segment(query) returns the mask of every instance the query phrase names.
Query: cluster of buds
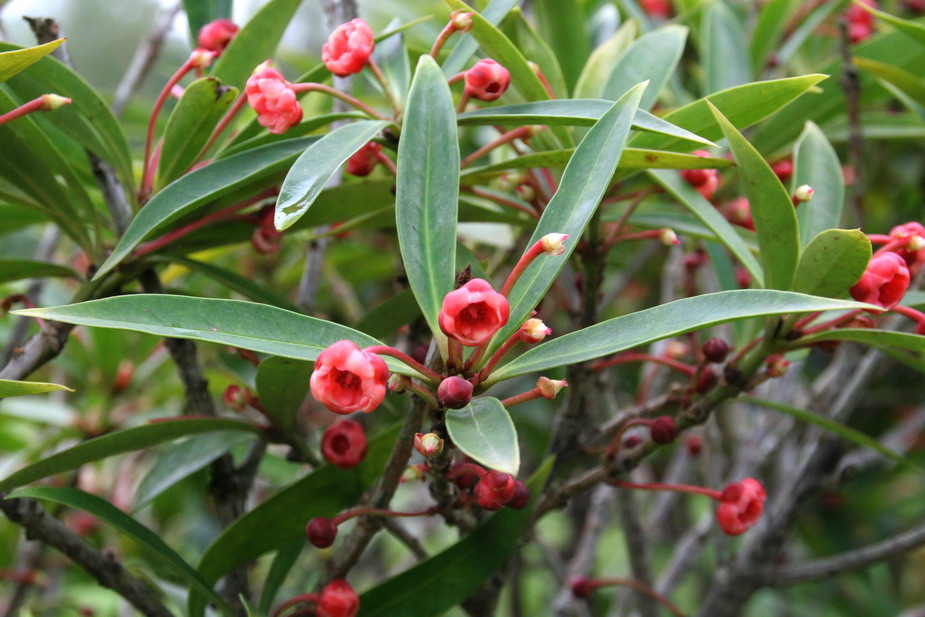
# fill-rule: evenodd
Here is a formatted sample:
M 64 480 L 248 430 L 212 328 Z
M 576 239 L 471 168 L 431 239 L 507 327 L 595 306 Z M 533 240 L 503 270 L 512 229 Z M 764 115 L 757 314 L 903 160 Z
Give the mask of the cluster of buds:
M 705 199 L 710 200 L 718 187 L 719 181 L 718 171 L 715 169 L 685 169 L 680 172 L 681 177 L 689 184 L 697 190 Z M 691 153 L 700 157 L 707 158 L 711 157 L 710 153 L 704 150 L 696 150 Z
M 497 511 L 506 506 L 515 509 L 522 509 L 528 504 L 530 497 L 529 491 L 523 482 L 515 479 L 511 475 L 495 470 L 487 470 L 480 466 L 469 462 L 455 464 L 447 474 L 447 478 L 451 480 L 462 490 L 467 492 L 461 498 L 462 503 L 472 499 L 482 508 L 491 511 Z

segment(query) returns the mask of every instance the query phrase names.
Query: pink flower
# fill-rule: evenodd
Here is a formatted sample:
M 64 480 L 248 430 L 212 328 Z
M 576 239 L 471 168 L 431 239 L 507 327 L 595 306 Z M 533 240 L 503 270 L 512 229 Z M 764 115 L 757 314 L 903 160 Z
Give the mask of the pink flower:
M 377 408 L 385 396 L 388 377 L 388 369 L 383 359 L 375 354 L 360 350 L 356 344 L 347 340 L 341 340 L 331 345 L 318 356 L 310 381 L 310 388 L 313 396 L 330 410 L 336 413 L 347 414 L 357 411 L 370 412 Z
M 510 74 L 507 69 L 492 59 L 482 59 L 465 73 L 465 93 L 473 98 L 487 102 L 496 100 L 505 92 L 510 83 Z
M 347 173 L 360 177 L 364 177 L 369 175 L 379 161 L 377 155 L 381 150 L 381 145 L 375 142 L 369 142 L 363 146 L 353 155 L 348 159 L 347 166 Z
M 896 253 L 888 251 L 873 256 L 861 278 L 850 290 L 851 296 L 859 302 L 865 302 L 879 306 L 886 310 L 893 308 L 902 300 L 910 283 L 910 275 L 909 270 L 904 259 Z
M 662 19 L 667 19 L 671 16 L 672 10 L 672 6 L 670 0 L 640 0 L 640 5 L 644 12 L 651 17 Z
M 221 53 L 238 31 L 239 27 L 231 20 L 225 18 L 216 20 L 204 25 L 200 30 L 198 34 L 198 47 Z
M 303 112 L 296 98 L 296 94 L 291 83 L 286 80 L 277 70 L 268 67 L 269 61 L 259 67 L 246 83 L 245 90 L 249 105 L 258 113 L 258 121 L 262 126 L 267 127 L 270 133 L 277 134 L 283 133 L 300 122 L 302 118 Z
M 720 498 L 720 503 L 716 511 L 718 523 L 723 532 L 729 535 L 740 535 L 757 523 L 763 511 L 767 495 L 763 486 L 756 480 L 752 478 L 746 478 L 741 481 L 730 484 L 723 491 Z
M 902 240 L 906 243 L 896 247 L 892 250 L 903 257 L 912 276 L 917 273 L 925 262 L 925 226 L 918 222 L 910 222 L 892 228 L 889 235 L 895 240 Z
M 438 317 L 438 322 L 442 331 L 448 336 L 467 346 L 478 346 L 490 339 L 495 333 L 507 323 L 509 316 L 509 304 L 507 298 L 493 289 L 490 283 L 482 279 L 473 279 L 460 288 L 447 294 Z
M 326 461 L 342 469 L 348 469 L 354 467 L 363 461 L 367 452 L 367 443 L 363 426 L 357 422 L 350 420 L 344 419 L 336 422 L 325 430 L 321 444 L 322 454 Z
M 698 191 L 705 199 L 710 200 L 718 186 L 718 173 L 716 169 L 686 169 L 680 171 L 681 177 Z M 712 156 L 708 151 L 702 150 L 697 150 L 690 153 L 696 156 L 704 158 L 708 158 Z
M 334 579 L 324 587 L 320 595 L 316 611 L 317 617 L 356 617 L 360 606 L 359 597 L 349 584 L 344 579 Z
M 322 47 L 322 59 L 328 69 L 337 76 L 343 77 L 360 72 L 366 64 L 374 48 L 374 39 L 372 30 L 366 22 L 358 17 L 337 27 Z
M 846 14 L 848 25 L 849 38 L 852 43 L 859 43 L 865 40 L 873 33 L 874 27 L 874 16 L 863 8 L 853 4 L 847 9 Z M 877 2 L 874 0 L 862 0 L 863 3 L 872 8 L 877 8 Z

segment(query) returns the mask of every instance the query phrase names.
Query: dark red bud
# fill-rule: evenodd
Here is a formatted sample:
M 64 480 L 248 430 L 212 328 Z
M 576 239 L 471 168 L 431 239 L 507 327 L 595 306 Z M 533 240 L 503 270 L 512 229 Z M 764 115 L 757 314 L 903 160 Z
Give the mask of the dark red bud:
M 510 475 L 493 470 L 489 470 L 480 480 L 476 488 L 476 495 L 478 503 L 483 509 L 490 510 L 499 510 L 512 499 L 515 491 L 515 481 Z
M 686 440 L 688 451 L 691 456 L 695 456 L 699 455 L 702 449 L 702 440 L 699 436 L 695 435 L 689 435 Z
M 717 384 L 717 376 L 712 368 L 707 367 L 701 374 L 694 389 L 698 393 L 705 393 L 712 389 Z
M 729 345 L 725 340 L 718 338 L 709 338 L 703 345 L 702 349 L 704 357 L 710 362 L 715 363 L 722 363 L 726 358 L 729 351 Z
M 518 510 L 523 509 L 528 503 L 530 499 L 530 492 L 526 485 L 522 481 L 516 480 L 513 496 L 507 504 L 508 507 Z
M 580 598 L 585 599 L 589 598 L 592 594 L 594 587 L 588 579 L 581 577 L 571 580 L 571 590 L 574 596 Z
M 461 377 L 453 376 L 443 380 L 438 387 L 437 395 L 440 403 L 444 406 L 451 409 L 458 409 L 467 405 L 471 400 L 474 388 L 473 384 Z
M 326 548 L 332 545 L 336 539 L 337 531 L 337 526 L 333 523 L 331 519 L 323 517 L 317 517 L 310 520 L 306 527 L 305 533 L 308 541 L 318 548 Z
M 664 444 L 672 443 L 675 439 L 678 433 L 678 429 L 675 420 L 669 416 L 665 415 L 657 418 L 653 421 L 650 427 L 650 432 L 653 443 Z
M 639 436 L 634 434 L 626 437 L 622 442 L 622 446 L 626 448 L 632 448 L 637 446 L 643 441 Z

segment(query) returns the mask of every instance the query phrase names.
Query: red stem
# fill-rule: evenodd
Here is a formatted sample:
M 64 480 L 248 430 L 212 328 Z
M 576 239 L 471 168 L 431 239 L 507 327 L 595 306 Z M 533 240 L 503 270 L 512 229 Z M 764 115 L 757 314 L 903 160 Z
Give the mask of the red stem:
M 717 490 L 704 487 L 683 484 L 641 483 L 636 483 L 620 480 L 616 480 L 612 482 L 617 487 L 644 490 L 664 490 L 676 492 L 703 495 L 718 501 L 722 497 L 722 492 Z
M 453 19 L 450 19 L 441 31 L 435 41 L 429 53 L 430 56 L 436 59 L 440 51 L 445 43 L 453 33 L 455 33 L 457 29 L 456 25 Z
M 397 168 L 394 162 L 385 154 L 378 150 L 375 154 L 376 158 L 394 175 L 397 175 Z
M 313 594 L 302 594 L 292 597 L 281 604 L 273 613 L 273 617 L 278 617 L 287 609 L 300 604 L 309 603 L 317 603 L 320 598 L 319 594 Z
M 439 374 L 426 367 L 403 352 L 390 346 L 382 345 L 365 347 L 363 351 L 396 358 L 425 376 L 430 381 L 435 384 L 440 382 L 442 378 Z
M 478 374 L 478 378 L 480 382 L 485 381 L 488 377 L 493 369 L 497 364 L 506 354 L 511 349 L 520 341 L 520 335 L 522 331 L 522 326 L 512 334 L 495 352 Z
M 517 395 L 501 400 L 501 402 L 506 408 L 535 399 L 543 397 L 542 393 L 537 386 L 532 389 Z
M 44 99 L 40 96 L 0 116 L 0 126 L 10 121 L 36 111 L 44 110 L 46 106 Z
M 856 309 L 842 316 L 808 329 L 802 331 L 801 333 L 803 336 L 823 331 L 834 328 L 841 324 L 851 320 L 863 312 L 863 309 Z
M 461 162 L 460 167 L 464 168 L 473 162 L 484 156 L 492 150 L 516 139 L 527 138 L 533 134 L 533 127 L 529 126 L 522 126 L 504 133 L 494 140 L 486 144 L 464 158 Z
M 888 244 L 895 239 L 888 235 L 872 234 L 867 234 L 867 237 L 872 244 Z
M 906 306 L 898 305 L 889 310 L 891 311 L 905 316 L 917 323 L 921 323 L 925 322 L 925 314 L 917 310 Z
M 605 456 L 608 460 L 612 460 L 622 444 L 622 439 L 627 430 L 633 426 L 642 425 L 647 426 L 651 426 L 653 420 L 645 418 L 632 418 L 622 425 L 620 429 L 614 437 L 606 452 Z
M 671 612 L 677 617 L 685 617 L 683 612 L 675 605 L 668 600 L 664 595 L 660 594 L 652 588 L 641 581 L 633 579 L 627 579 L 612 578 L 608 579 L 600 579 L 590 580 L 586 582 L 587 586 L 592 589 L 610 585 L 628 587 L 644 594 L 656 601 Z
M 537 240 L 522 256 L 513 269 L 501 290 L 502 295 L 507 296 L 519 278 L 526 269 L 537 257 L 545 252 L 542 242 L 542 240 Z
M 344 512 L 332 518 L 331 522 L 336 526 L 352 518 L 360 516 L 406 517 L 411 517 L 430 516 L 438 511 L 438 506 L 432 506 L 424 510 L 415 512 L 399 512 L 385 509 L 362 507 Z
M 242 93 L 234 103 L 226 114 L 222 118 L 216 126 L 205 145 L 201 150 L 194 160 L 191 169 L 195 167 L 196 163 L 205 155 L 228 125 L 240 111 L 247 99 L 246 95 Z
M 616 365 L 635 362 L 653 362 L 664 365 L 680 372 L 689 377 L 693 376 L 695 372 L 695 367 L 671 358 L 663 356 L 657 356 L 649 354 L 631 352 L 621 354 L 615 357 L 595 362 L 591 367 L 591 371 L 599 371 Z
M 388 120 L 388 119 L 357 99 L 332 87 L 323 84 L 310 82 L 293 84 L 292 88 L 296 93 L 300 93 L 316 91 L 324 93 L 339 99 L 355 107 L 372 118 L 380 120 Z
M 540 218 L 537 212 L 523 206 L 515 201 L 506 199 L 492 194 L 475 187 L 462 187 L 462 190 L 477 196 L 505 206 L 511 207 L 535 219 Z

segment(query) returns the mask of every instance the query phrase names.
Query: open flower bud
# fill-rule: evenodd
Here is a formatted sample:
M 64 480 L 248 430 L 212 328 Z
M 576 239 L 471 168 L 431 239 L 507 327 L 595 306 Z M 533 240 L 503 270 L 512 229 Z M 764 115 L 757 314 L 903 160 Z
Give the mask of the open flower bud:
M 321 442 L 321 451 L 326 461 L 342 469 L 348 469 L 354 467 L 363 461 L 367 452 L 367 442 L 364 429 L 362 425 L 352 420 L 343 419 L 336 422 L 326 429 Z
M 550 233 L 541 238 L 543 249 L 548 255 L 562 255 L 565 251 L 564 242 L 569 236 L 568 234 Z
M 918 273 L 925 261 L 925 226 L 918 222 L 913 221 L 892 228 L 889 234 L 894 240 L 906 240 L 906 243 L 895 247 L 892 250 L 904 259 L 912 277 Z
M 865 302 L 879 306 L 886 310 L 892 309 L 901 301 L 910 284 L 910 273 L 905 260 L 898 253 L 887 251 L 873 256 L 861 278 L 850 290 L 851 297 L 860 302 Z
M 305 533 L 307 538 L 310 543 L 319 548 L 325 548 L 329 547 L 334 543 L 337 533 L 337 527 L 331 519 L 323 517 L 317 517 L 310 520 L 306 527 Z
M 200 48 L 221 53 L 227 46 L 238 31 L 240 29 L 232 20 L 225 18 L 215 20 L 204 25 L 200 30 L 198 34 L 197 43 Z
M 344 579 L 334 579 L 323 588 L 316 608 L 316 617 L 356 617 L 360 607 L 360 600 L 358 595 Z
M 356 18 L 337 27 L 322 48 L 322 60 L 327 68 L 334 74 L 341 77 L 345 77 L 359 72 L 363 69 L 372 53 L 375 45 L 373 33 L 368 24 L 361 19 Z
M 311 394 L 334 413 L 347 414 L 357 411 L 370 412 L 379 406 L 385 395 L 389 372 L 384 360 L 378 355 L 360 350 L 354 342 L 341 340 L 326 348 L 317 358 L 310 382 Z
M 438 401 L 445 407 L 451 409 L 459 409 L 467 405 L 471 400 L 474 388 L 473 384 L 464 378 L 457 376 L 452 376 L 443 380 L 438 387 L 437 394 Z
M 467 346 L 477 346 L 486 342 L 507 323 L 509 316 L 509 303 L 505 296 L 495 291 L 488 281 L 476 278 L 446 295 L 438 319 L 439 327 L 448 336 Z
M 476 99 L 488 102 L 496 100 L 505 92 L 509 85 L 511 79 L 509 71 L 502 65 L 491 59 L 486 58 L 478 61 L 474 66 L 465 72 L 465 93 Z
M 756 480 L 752 478 L 746 478 L 741 481 L 730 484 L 723 491 L 716 513 L 718 523 L 723 532 L 733 536 L 741 534 L 758 522 L 762 513 L 767 496 L 764 487 Z
M 414 447 L 416 451 L 426 458 L 437 456 L 442 453 L 444 446 L 444 440 L 434 433 L 421 434 L 417 432 L 414 437 Z

